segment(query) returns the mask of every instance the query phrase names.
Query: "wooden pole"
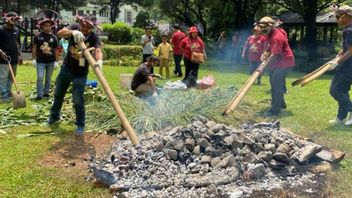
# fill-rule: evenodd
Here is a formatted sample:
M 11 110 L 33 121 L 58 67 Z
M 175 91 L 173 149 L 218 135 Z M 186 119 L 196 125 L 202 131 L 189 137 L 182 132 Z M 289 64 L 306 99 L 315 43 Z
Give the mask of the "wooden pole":
M 266 66 L 267 66 L 267 62 L 263 62 L 258 68 L 251 76 L 241 88 L 237 93 L 231 100 L 229 104 L 227 106 L 223 113 L 223 115 L 226 115 L 235 109 L 243 98 L 244 98 L 245 94 L 247 93 L 254 83 L 255 81 L 261 73 L 262 70 L 263 72 Z
M 138 138 L 132 127 L 126 117 L 120 106 L 111 89 L 106 80 L 102 74 L 99 67 L 95 66 L 96 65 L 96 61 L 95 60 L 87 48 L 84 42 L 77 43 L 83 52 L 85 57 L 88 61 L 95 73 L 109 99 L 112 104 L 114 109 L 118 116 L 120 120 L 122 125 L 126 131 L 133 145 L 137 145 L 139 142 Z

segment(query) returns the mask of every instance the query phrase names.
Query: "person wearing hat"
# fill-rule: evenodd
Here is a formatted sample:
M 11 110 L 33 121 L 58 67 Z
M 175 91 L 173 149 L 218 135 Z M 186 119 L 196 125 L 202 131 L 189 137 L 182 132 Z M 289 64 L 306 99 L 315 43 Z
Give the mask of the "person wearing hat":
M 269 74 L 271 89 L 271 98 L 272 98 L 270 110 L 263 115 L 266 116 L 276 116 L 280 114 L 282 108 L 286 108 L 286 103 L 284 99 L 284 83 L 285 85 L 287 75 L 290 69 L 294 67 L 295 62 L 294 58 L 293 53 L 288 43 L 287 37 L 282 31 L 282 30 L 276 27 L 277 21 L 268 16 L 261 18 L 258 23 L 261 33 L 267 37 L 266 46 L 263 53 L 268 55 L 264 58 L 263 58 L 267 63 Z
M 159 60 L 156 56 L 152 55 L 148 57 L 147 58 L 146 62 L 142 63 L 135 72 L 133 76 L 131 84 L 131 89 L 135 92 L 135 96 L 145 98 L 151 96 L 156 97 L 157 95 L 156 87 L 153 79 L 154 75 L 150 72 L 152 67 L 153 69 L 154 65 L 158 64 Z
M 13 83 L 11 76 L 9 72 L 8 61 L 8 56 L 11 60 L 9 61 L 16 76 L 17 65 L 21 60 L 20 44 L 19 37 L 19 32 L 15 24 L 22 18 L 16 14 L 18 13 L 13 12 L 9 12 L 5 15 L 4 20 L 5 24 L 0 27 L 0 102 L 6 102 L 10 101 L 12 85 Z
M 183 55 L 183 54 L 182 50 L 179 45 L 180 45 L 181 41 L 186 37 L 185 32 L 184 34 L 181 30 L 181 27 L 177 24 L 176 23 L 173 27 L 174 31 L 171 38 L 171 43 L 173 47 L 173 53 L 175 65 L 175 68 L 173 73 L 179 77 L 182 77 L 183 73 L 182 71 L 181 64 L 180 65 Z
M 98 67 L 102 70 L 102 60 L 103 56 L 101 48 L 101 43 L 99 38 L 93 31 L 95 26 L 88 16 L 83 17 L 78 17 L 78 22 L 70 25 L 62 29 L 58 32 L 58 36 L 68 38 L 69 40 L 68 52 L 62 64 L 60 72 L 57 77 L 56 82 L 56 88 L 54 94 L 54 99 L 53 104 L 50 110 L 50 114 L 48 124 L 52 125 L 60 120 L 60 113 L 64 100 L 65 95 L 70 85 L 72 84 L 72 101 L 76 116 L 76 135 L 82 135 L 85 127 L 85 117 L 84 94 L 89 68 L 89 64 L 81 51 L 77 43 L 84 42 L 88 48 L 94 47 L 95 49 L 92 53 L 97 63 L 94 67 Z
M 58 44 L 58 40 L 56 36 L 52 32 L 52 26 L 56 24 L 50 19 L 44 19 L 40 21 L 39 20 L 38 25 L 40 29 L 40 33 L 36 34 L 34 38 L 32 49 L 32 63 L 35 68 L 36 66 L 37 74 L 37 96 L 34 100 L 41 100 L 43 97 L 48 98 L 51 85 L 51 79 L 53 71 L 58 65 L 58 49 L 57 51 Z M 43 86 L 44 75 L 45 77 L 45 82 Z
M 195 78 L 196 81 L 198 77 L 199 63 L 195 63 L 191 61 L 192 52 L 196 52 L 203 53 L 204 57 L 205 58 L 206 58 L 205 47 L 204 43 L 200 37 L 198 36 L 198 32 L 197 27 L 193 26 L 191 27 L 190 27 L 188 32 L 189 36 L 184 38 L 181 42 L 180 45 L 181 50 L 182 48 L 184 58 L 185 70 L 185 75 L 183 81 L 187 83 L 187 78 L 191 75 L 192 75 L 191 79 Z M 195 83 L 191 81 L 190 86 L 195 86 Z
M 152 55 L 153 55 L 154 50 L 155 46 L 155 41 L 153 36 L 152 35 L 152 31 L 150 26 L 146 26 L 145 29 L 145 33 L 141 38 L 141 42 L 143 49 L 143 54 L 142 63 L 146 62 L 147 58 L 148 57 Z M 153 68 L 151 68 L 151 73 L 153 73 Z
M 331 7 L 334 12 L 339 26 L 343 27 L 342 36 L 342 49 L 337 56 L 338 57 L 337 61 L 330 61 L 329 64 L 331 64 L 331 70 L 335 69 L 335 73 L 330 86 L 330 95 L 337 101 L 338 105 L 338 109 L 336 118 L 334 120 L 330 120 L 329 123 L 336 124 L 344 124 L 349 126 L 352 125 L 352 105 L 349 93 L 352 83 L 352 19 L 352 7 L 345 5 L 340 7 L 335 5 Z

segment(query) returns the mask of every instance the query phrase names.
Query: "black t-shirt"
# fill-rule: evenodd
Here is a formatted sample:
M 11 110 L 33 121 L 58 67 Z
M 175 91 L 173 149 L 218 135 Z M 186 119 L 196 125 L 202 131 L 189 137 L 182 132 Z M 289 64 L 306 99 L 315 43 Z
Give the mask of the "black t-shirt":
M 342 33 L 343 35 L 343 52 L 345 52 L 350 48 L 352 47 L 352 25 L 346 26 Z M 337 68 L 336 72 L 341 72 L 350 75 L 352 74 L 352 58 L 350 58 L 347 60 Z
M 148 68 L 146 63 L 142 63 L 144 64 L 141 64 L 134 74 L 133 79 L 132 77 L 131 88 L 132 90 L 136 90 L 137 89 L 139 85 L 143 84 L 148 81 L 148 77 L 152 75 L 152 74 Z
M 11 57 L 11 64 L 17 64 L 18 62 L 19 51 L 17 46 L 19 37 L 19 32 L 17 28 L 11 29 L 5 28 L 7 27 L 2 26 L 1 28 L 0 26 L 0 49 L 4 52 L 9 56 Z M 0 63 L 4 64 L 8 62 L 6 61 L 1 58 L 0 59 Z
M 34 36 L 34 44 L 38 45 L 37 46 L 37 57 L 36 59 L 38 63 L 50 63 L 55 61 L 56 60 L 55 55 L 55 50 L 58 46 L 58 40 L 56 36 L 52 34 L 49 34 L 42 32 Z
M 79 47 L 74 41 L 74 39 L 72 35 L 70 38 L 69 36 L 69 42 L 67 54 L 64 61 L 63 65 L 64 69 L 68 69 L 71 73 L 77 76 L 87 76 L 89 69 L 89 64 L 87 60 L 85 60 L 85 62 L 84 66 L 80 66 L 79 64 L 79 60 L 82 56 L 77 53 L 81 52 Z M 85 35 L 86 39 L 84 41 L 87 47 L 87 48 L 92 47 L 98 48 L 102 45 L 99 38 L 94 32 L 90 32 L 89 35 Z M 80 30 L 80 25 L 76 23 L 77 24 L 72 24 L 66 27 L 67 29 L 72 30 Z

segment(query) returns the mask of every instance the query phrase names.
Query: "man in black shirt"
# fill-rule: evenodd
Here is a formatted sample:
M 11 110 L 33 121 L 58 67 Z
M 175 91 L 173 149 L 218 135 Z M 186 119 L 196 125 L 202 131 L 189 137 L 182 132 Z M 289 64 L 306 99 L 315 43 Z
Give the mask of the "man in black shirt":
M 59 74 L 56 80 L 56 87 L 54 95 L 54 101 L 50 111 L 50 116 L 48 122 L 49 126 L 60 120 L 60 112 L 64 101 L 64 97 L 71 83 L 73 87 L 72 92 L 73 100 L 72 100 L 76 115 L 76 135 L 82 135 L 84 131 L 85 123 L 84 91 L 86 84 L 89 66 L 88 61 L 84 58 L 83 53 L 79 53 L 79 47 L 77 43 L 84 42 L 89 47 L 95 47 L 94 55 L 98 66 L 102 69 L 102 60 L 103 56 L 100 48 L 101 44 L 99 37 L 92 31 L 94 28 L 94 24 L 87 15 L 86 17 L 78 18 L 79 23 L 69 25 L 58 32 L 59 37 L 69 38 L 69 43 L 67 56 L 65 58 Z
M 148 57 L 147 58 L 147 62 L 142 63 L 138 68 L 134 74 L 131 84 L 131 89 L 135 92 L 136 96 L 140 97 L 157 96 L 156 88 L 154 83 L 153 74 L 151 73 L 151 69 L 154 65 L 158 63 L 158 58 L 152 55 Z
M 49 97 L 49 93 L 51 84 L 51 77 L 54 69 L 58 64 L 58 49 L 57 51 L 58 44 L 58 40 L 56 36 L 52 32 L 52 26 L 55 25 L 54 21 L 48 19 L 44 19 L 37 24 L 40 26 L 41 33 L 35 35 L 32 50 L 33 66 L 35 66 L 37 70 L 37 95 L 36 100 L 40 100 L 44 97 Z M 45 74 L 45 78 L 44 91 L 43 89 L 43 85 L 44 73 Z
M 342 51 L 338 55 L 339 59 L 335 62 L 331 61 L 332 69 L 335 69 L 335 74 L 331 83 L 330 88 L 330 94 L 338 103 L 338 113 L 336 119 L 329 121 L 333 124 L 337 124 L 345 122 L 345 125 L 352 125 L 352 104 L 350 98 L 349 93 L 352 83 L 352 20 L 352 7 L 346 5 L 339 7 L 335 5 L 332 7 L 336 16 L 338 25 L 344 28 L 342 33 L 343 37 L 342 43 L 343 45 Z
M 21 19 L 15 12 L 10 12 L 4 17 L 5 23 L 0 29 L 0 101 L 6 101 L 4 102 L 10 101 L 12 84 L 13 82 L 10 74 L 8 65 L 6 57 L 7 56 L 11 58 L 11 63 L 13 70 L 16 76 L 17 65 L 19 61 L 20 53 L 19 32 L 16 27 L 16 23 Z

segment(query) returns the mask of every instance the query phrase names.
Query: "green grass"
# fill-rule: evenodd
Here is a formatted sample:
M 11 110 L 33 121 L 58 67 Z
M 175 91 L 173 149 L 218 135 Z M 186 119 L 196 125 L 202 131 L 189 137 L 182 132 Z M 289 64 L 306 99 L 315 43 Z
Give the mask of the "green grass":
M 61 126 L 59 135 L 45 135 L 28 138 L 18 138 L 18 135 L 36 132 L 50 132 L 50 128 L 43 126 L 23 126 L 6 129 L 7 134 L 0 134 L 0 197 L 111 197 L 107 189 L 94 188 L 91 183 L 84 181 L 85 169 L 80 173 L 76 173 L 69 169 L 50 168 L 40 165 L 40 159 L 73 131 L 73 123 L 66 123 Z M 302 88 L 289 86 L 292 81 L 304 74 L 291 72 L 287 79 L 287 83 L 289 92 L 285 96 L 288 108 L 284 114 L 278 118 L 281 122 L 282 127 L 287 128 L 300 135 L 311 138 L 318 143 L 346 152 L 346 157 L 337 170 L 332 173 L 329 182 L 334 197 L 349 197 L 352 193 L 352 161 L 350 157 L 352 152 L 352 128 L 343 126 L 330 126 L 327 121 L 336 117 L 337 104 L 329 94 L 329 87 L 331 76 L 324 76 Z M 253 86 L 240 105 L 224 122 L 237 126 L 245 122 L 256 122 L 266 120 L 259 114 L 270 107 L 270 96 L 266 91 L 270 89 L 267 75 L 263 75 L 263 86 Z M 248 78 L 247 66 L 236 66 L 225 62 L 215 61 L 210 61 L 205 65 L 201 65 L 199 77 L 210 74 L 215 77 L 217 86 L 224 87 L 235 86 L 239 88 Z M 118 74 L 125 73 L 134 73 L 135 67 L 114 67 L 104 66 L 104 73 L 114 93 L 120 93 Z M 27 84 L 21 84 L 20 88 L 27 93 L 35 87 L 35 83 L 28 85 L 30 81 L 35 82 L 36 77 L 34 67 L 20 66 L 18 70 L 18 82 L 27 82 Z M 28 108 L 16 110 L 27 114 L 35 110 L 30 107 L 37 102 L 27 100 Z M 12 104 L 0 104 L 0 108 L 6 108 Z M 91 71 L 88 79 L 96 79 Z M 162 84 L 167 80 L 163 80 L 158 82 Z M 56 70 L 53 79 L 59 71 Z M 170 80 L 177 80 L 175 77 Z

